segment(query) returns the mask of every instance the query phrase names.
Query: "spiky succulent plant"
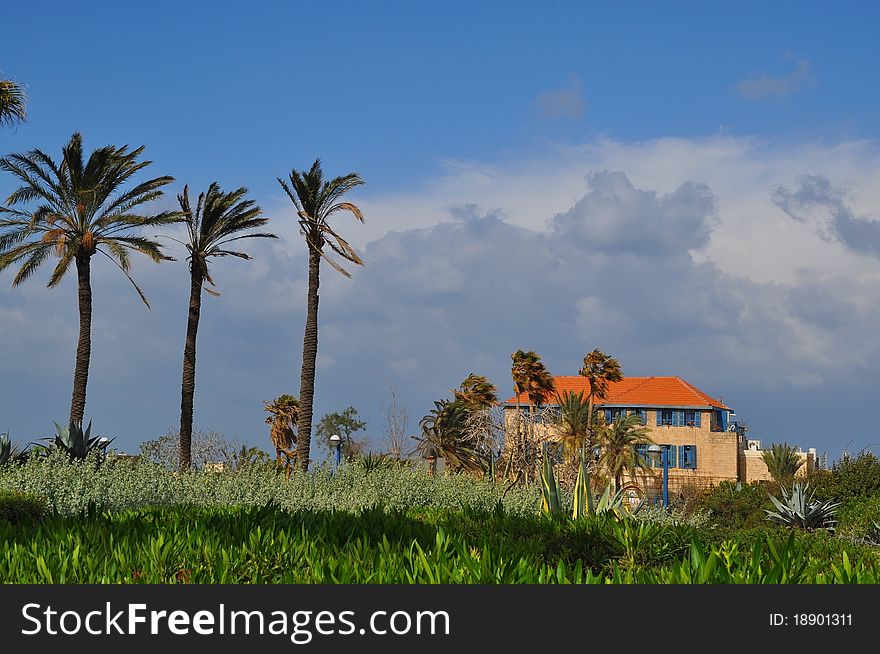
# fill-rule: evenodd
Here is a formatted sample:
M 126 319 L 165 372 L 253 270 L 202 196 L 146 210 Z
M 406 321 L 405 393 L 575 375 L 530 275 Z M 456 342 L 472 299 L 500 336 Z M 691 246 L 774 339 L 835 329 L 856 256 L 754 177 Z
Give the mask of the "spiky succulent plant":
M 834 515 L 839 504 L 830 500 L 824 501 L 814 500 L 814 494 L 809 489 L 809 485 L 794 481 L 790 493 L 786 487 L 782 487 L 782 501 L 770 494 L 770 499 L 777 511 L 765 509 L 767 519 L 781 525 L 811 530 L 823 528 L 833 530 L 836 523 Z
M 18 462 L 22 463 L 26 461 L 28 456 L 27 451 L 19 448 L 12 443 L 8 433 L 0 434 L 0 466 L 10 463 Z
M 84 432 L 81 423 L 71 422 L 66 428 L 56 423 L 56 436 L 44 439 L 52 447 L 61 450 L 72 460 L 84 460 L 91 452 L 96 451 L 106 454 L 106 449 L 114 439 L 107 439 L 99 436 L 91 437 L 91 420 Z

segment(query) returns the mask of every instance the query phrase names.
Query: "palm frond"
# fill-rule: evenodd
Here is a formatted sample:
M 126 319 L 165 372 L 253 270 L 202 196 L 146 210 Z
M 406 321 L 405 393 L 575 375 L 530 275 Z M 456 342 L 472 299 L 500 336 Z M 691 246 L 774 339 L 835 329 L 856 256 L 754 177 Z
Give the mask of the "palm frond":
M 142 290 L 131 276 L 122 266 L 118 261 L 102 249 L 98 248 L 97 251 L 104 255 L 114 263 L 130 282 L 142 301 L 148 309 L 152 308 Z
M 11 80 L 0 80 L 0 125 L 6 124 L 10 125 L 26 121 L 26 113 L 27 97 L 22 87 L 18 84 Z

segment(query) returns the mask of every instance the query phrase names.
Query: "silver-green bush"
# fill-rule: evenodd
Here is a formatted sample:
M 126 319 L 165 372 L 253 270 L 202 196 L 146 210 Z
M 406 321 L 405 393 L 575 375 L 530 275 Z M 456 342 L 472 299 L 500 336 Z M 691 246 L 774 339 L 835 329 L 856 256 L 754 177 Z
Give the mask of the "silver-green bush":
M 72 462 L 58 455 L 45 460 L 5 466 L 0 472 L 0 490 L 19 491 L 45 498 L 49 508 L 64 514 L 79 513 L 92 504 L 102 508 L 118 510 L 179 504 L 203 506 L 232 505 L 262 505 L 270 500 L 287 509 L 327 509 L 354 510 L 381 505 L 393 509 L 460 508 L 492 509 L 504 494 L 504 485 L 476 479 L 465 474 L 429 476 L 424 470 L 404 468 L 366 470 L 358 465 L 343 466 L 332 475 L 327 467 L 306 474 L 295 471 L 288 480 L 270 464 L 249 465 L 233 472 L 193 471 L 183 473 L 173 472 L 153 463 L 109 458 L 99 466 L 94 458 Z M 541 493 L 535 484 L 513 487 L 503 498 L 502 502 L 508 513 L 524 515 L 538 512 Z

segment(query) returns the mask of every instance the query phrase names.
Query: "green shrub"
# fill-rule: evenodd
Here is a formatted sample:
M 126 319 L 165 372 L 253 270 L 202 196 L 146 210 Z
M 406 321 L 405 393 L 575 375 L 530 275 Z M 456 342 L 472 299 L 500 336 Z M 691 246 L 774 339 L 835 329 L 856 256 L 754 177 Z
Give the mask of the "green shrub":
M 708 511 L 713 522 L 723 529 L 730 530 L 759 527 L 765 524 L 765 509 L 772 508 L 766 485 L 758 483 L 747 484 L 725 481 L 707 490 L 700 500 L 694 503 L 696 508 Z
M 834 463 L 830 471 L 819 471 L 812 476 L 810 483 L 819 498 L 847 503 L 851 498 L 880 495 L 880 459 L 872 451 L 864 450 L 854 457 L 846 454 L 839 460 Z
M 196 470 L 180 473 L 143 460 L 137 462 L 109 457 L 103 465 L 97 466 L 96 453 L 83 461 L 70 461 L 58 451 L 41 460 L 31 460 L 26 464 L 0 468 L 0 488 L 30 493 L 46 498 L 49 508 L 64 514 L 80 514 L 91 502 L 104 509 L 123 510 L 180 504 L 203 506 L 262 505 L 271 500 L 287 510 L 357 510 L 382 505 L 389 509 L 438 508 L 459 510 L 469 508 L 491 511 L 501 499 L 506 512 L 520 515 L 533 514 L 539 510 L 540 492 L 535 484 L 517 485 L 504 494 L 507 487 L 462 474 L 429 476 L 425 470 L 391 467 L 367 471 L 360 465 L 344 465 L 331 476 L 329 468 L 323 467 L 307 474 L 297 471 L 287 479 L 271 464 L 253 464 L 236 471 L 212 473 Z
M 5 520 L 12 524 L 16 524 L 37 521 L 46 513 L 46 502 L 37 496 L 18 492 L 13 492 L 0 490 L 0 520 Z
M 871 534 L 875 523 L 880 522 L 880 494 L 870 497 L 855 497 L 844 503 L 839 509 L 837 515 L 838 522 L 837 532 L 840 536 L 855 539 L 861 539 L 874 540 Z

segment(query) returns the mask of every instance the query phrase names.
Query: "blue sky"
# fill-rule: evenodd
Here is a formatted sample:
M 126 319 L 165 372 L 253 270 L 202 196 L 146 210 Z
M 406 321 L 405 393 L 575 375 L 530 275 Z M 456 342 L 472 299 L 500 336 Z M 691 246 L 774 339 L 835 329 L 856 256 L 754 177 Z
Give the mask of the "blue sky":
M 90 149 L 108 143 L 146 145 L 152 172 L 177 178 L 168 200 L 187 182 L 194 191 L 217 179 L 225 187 L 248 186 L 283 238 L 279 244 L 253 246 L 254 262 L 221 262 L 214 268 L 223 298 L 207 299 L 200 336 L 196 421 L 253 444 L 267 446 L 260 401 L 298 388 L 305 276 L 304 248 L 275 178 L 321 157 L 329 174 L 358 170 L 368 183 L 351 198 L 365 208 L 367 224 L 343 230 L 365 254 L 366 267 L 349 282 L 323 273 L 318 413 L 355 405 L 367 419 L 370 436 L 381 441 L 381 405 L 396 385 L 416 428 L 418 418 L 474 369 L 507 391 L 510 351 L 536 348 L 556 374 L 574 374 L 584 353 L 597 346 L 616 354 L 629 374 L 677 374 L 732 404 L 762 441 L 789 441 L 837 454 L 880 441 L 862 425 L 865 408 L 875 405 L 880 353 L 872 341 L 880 308 L 877 224 L 880 174 L 876 31 L 880 10 L 866 3 L 479 3 L 222 3 L 59 3 L 5 8 L 0 73 L 26 84 L 30 102 L 28 123 L 0 131 L 0 153 L 39 147 L 57 155 L 72 132 L 81 131 Z M 135 270 L 155 308 L 148 313 L 113 270 L 96 271 L 95 350 L 87 416 L 128 450 L 176 425 L 186 289 L 183 265 L 140 263 Z M 67 412 L 76 323 L 72 281 L 51 293 L 41 286 L 50 271 L 11 291 L 8 272 L 0 275 L 0 322 L 8 340 L 0 357 L 0 428 L 23 440 L 46 434 Z M 0 175 L 0 196 L 8 196 L 13 180 Z M 659 234 L 637 246 L 629 235 Z

